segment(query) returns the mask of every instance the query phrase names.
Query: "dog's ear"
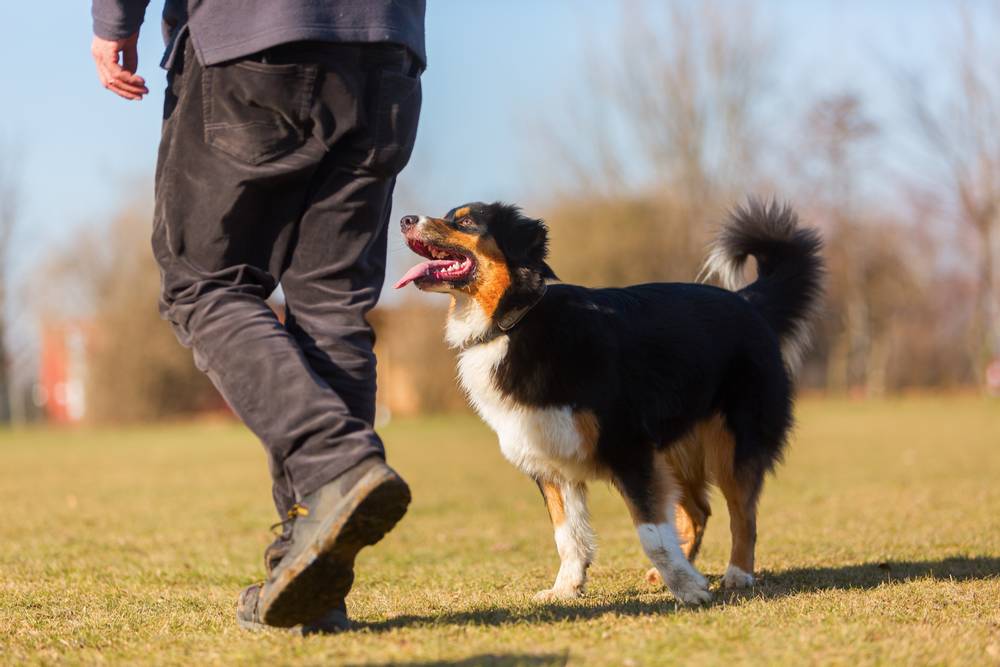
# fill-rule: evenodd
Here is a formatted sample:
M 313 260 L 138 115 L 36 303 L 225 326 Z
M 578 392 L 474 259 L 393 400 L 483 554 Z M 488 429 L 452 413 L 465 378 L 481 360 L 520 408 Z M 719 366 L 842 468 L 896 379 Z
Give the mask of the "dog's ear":
M 543 279 L 549 279 L 558 281 L 560 279 L 558 277 L 547 263 L 543 261 L 540 271 Z
M 525 216 L 518 207 L 497 202 L 493 205 L 494 209 L 495 230 L 494 235 L 511 264 L 530 268 L 540 273 L 543 278 L 558 279 L 546 262 L 548 251 L 548 228 L 542 220 Z

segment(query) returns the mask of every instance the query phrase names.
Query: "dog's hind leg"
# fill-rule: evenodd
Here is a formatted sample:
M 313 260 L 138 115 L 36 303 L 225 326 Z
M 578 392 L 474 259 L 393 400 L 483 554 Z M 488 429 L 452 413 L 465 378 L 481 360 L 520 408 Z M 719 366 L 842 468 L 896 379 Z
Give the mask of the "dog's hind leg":
M 586 499 L 586 484 L 580 483 L 538 481 L 554 530 L 554 536 L 561 563 L 559 571 L 552 588 L 541 591 L 535 595 L 535 601 L 549 601 L 576 598 L 583 594 L 586 582 L 586 572 L 593 559 L 595 550 L 595 538 L 590 523 Z
M 675 471 L 680 489 L 680 496 L 675 508 L 675 524 L 680 540 L 682 552 L 693 563 L 699 551 L 706 526 L 711 513 L 708 495 L 704 455 L 704 449 L 698 437 L 698 428 L 692 434 L 660 455 L 667 457 L 668 465 Z M 645 580 L 651 584 L 662 584 L 662 580 L 656 568 L 652 568 L 646 572 Z
M 764 472 L 757 466 L 750 465 L 737 469 L 735 465 L 733 436 L 720 418 L 715 438 L 706 442 L 707 465 L 714 482 L 718 485 L 726 500 L 729 513 L 732 540 L 730 561 L 722 581 L 723 588 L 745 588 L 754 584 L 753 574 L 756 538 L 757 505 L 763 482 Z
M 693 562 L 698 553 L 711 510 L 708 500 L 704 448 L 700 440 L 702 429 L 699 425 L 680 442 L 676 443 L 660 455 L 665 456 L 668 466 L 675 474 L 680 491 L 679 499 L 675 507 L 675 523 L 681 542 L 681 548 L 688 560 Z
M 684 487 L 681 498 L 675 508 L 675 519 L 681 542 L 682 552 L 693 563 L 699 551 L 710 511 L 705 494 L 706 488 L 702 486 L 693 488 Z
M 649 466 L 624 466 L 614 474 L 614 482 L 622 494 L 630 511 L 643 549 L 667 586 L 677 599 L 688 604 L 699 604 L 707 602 L 711 599 L 706 580 L 691 564 L 681 547 L 675 524 L 677 503 L 680 499 L 680 488 L 674 473 L 665 457 L 651 453 Z
M 682 552 L 689 561 L 693 563 L 700 548 L 710 510 L 707 500 L 699 501 L 693 500 L 695 492 L 684 489 L 680 500 L 675 507 L 675 524 L 680 541 L 680 545 Z M 663 583 L 658 570 L 654 567 L 649 569 L 645 575 L 645 579 L 648 583 L 656 585 Z M 699 493 L 705 494 L 706 489 L 700 486 Z

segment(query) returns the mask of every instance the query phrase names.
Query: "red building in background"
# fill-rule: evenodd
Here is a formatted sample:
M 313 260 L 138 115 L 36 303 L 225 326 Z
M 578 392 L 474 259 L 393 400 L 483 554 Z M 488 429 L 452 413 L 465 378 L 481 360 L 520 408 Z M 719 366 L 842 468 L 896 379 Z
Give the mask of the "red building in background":
M 43 324 L 40 360 L 39 395 L 38 400 L 48 420 L 58 423 L 75 423 L 86 417 L 86 387 L 88 350 L 92 329 L 88 322 L 70 321 L 56 324 Z

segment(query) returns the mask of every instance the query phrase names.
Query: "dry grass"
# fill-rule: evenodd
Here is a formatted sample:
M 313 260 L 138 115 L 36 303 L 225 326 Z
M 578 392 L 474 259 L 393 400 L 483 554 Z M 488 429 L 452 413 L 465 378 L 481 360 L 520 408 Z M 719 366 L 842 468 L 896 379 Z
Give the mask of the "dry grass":
M 535 605 L 530 594 L 549 585 L 558 564 L 545 514 L 535 486 L 502 461 L 490 432 L 469 416 L 393 423 L 385 432 L 391 461 L 409 480 L 416 496 L 408 518 L 383 543 L 363 554 L 350 608 L 359 630 L 340 636 L 297 638 L 278 633 L 244 634 L 232 620 L 238 588 L 258 578 L 272 515 L 263 454 L 250 435 L 233 424 L 217 424 L 100 431 L 33 430 L 0 434 L 0 498 L 6 514 L 0 524 L 0 663 L 208 663 L 337 664 L 351 663 L 574 664 L 981 664 L 1000 663 L 1000 404 L 975 398 L 916 398 L 872 403 L 808 400 L 800 408 L 798 432 L 787 463 L 767 486 L 762 509 L 758 559 L 763 579 L 750 595 L 722 596 L 706 609 L 677 608 L 670 595 L 643 583 L 644 561 L 620 500 L 603 488 L 594 489 L 593 505 L 601 546 L 588 597 L 570 605 Z M 699 564 L 717 586 L 729 545 L 724 505 L 717 502 Z

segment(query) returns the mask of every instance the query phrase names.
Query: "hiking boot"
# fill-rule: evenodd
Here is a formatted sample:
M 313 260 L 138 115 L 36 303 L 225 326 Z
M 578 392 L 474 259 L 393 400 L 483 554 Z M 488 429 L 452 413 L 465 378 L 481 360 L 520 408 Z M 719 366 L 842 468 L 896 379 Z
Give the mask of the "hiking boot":
M 236 614 L 238 625 L 245 630 L 256 631 L 275 628 L 264 623 L 259 617 L 259 597 L 264 584 L 258 583 L 247 587 L 241 593 L 238 600 Z M 350 628 L 350 622 L 347 616 L 345 607 L 342 602 L 339 607 L 331 609 L 320 617 L 310 622 L 288 628 L 280 628 L 281 630 L 288 631 L 305 636 L 312 634 L 330 634 L 344 631 Z
M 380 458 L 371 457 L 302 499 L 296 506 L 288 549 L 274 568 L 269 579 L 258 592 L 255 617 L 267 626 L 292 627 L 320 618 L 330 610 L 343 608 L 345 598 L 353 582 L 353 566 L 357 553 L 366 546 L 377 543 L 404 515 L 410 500 L 409 486 Z
M 280 628 L 303 636 L 311 634 L 330 634 L 350 629 L 350 622 L 343 602 L 340 607 L 332 609 L 314 621 L 290 628 Z M 258 613 L 258 602 L 263 582 L 246 587 L 240 594 L 237 606 L 237 621 L 239 626 L 245 630 L 256 631 L 276 628 L 267 625 L 260 620 Z M 264 562 L 268 580 L 272 577 L 274 570 L 291 547 L 290 530 L 282 532 L 264 551 Z M 295 515 L 294 510 L 291 515 Z
M 274 540 L 264 551 L 264 562 L 267 579 L 271 579 L 274 570 L 288 552 L 291 546 L 290 535 L 281 535 Z

